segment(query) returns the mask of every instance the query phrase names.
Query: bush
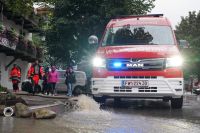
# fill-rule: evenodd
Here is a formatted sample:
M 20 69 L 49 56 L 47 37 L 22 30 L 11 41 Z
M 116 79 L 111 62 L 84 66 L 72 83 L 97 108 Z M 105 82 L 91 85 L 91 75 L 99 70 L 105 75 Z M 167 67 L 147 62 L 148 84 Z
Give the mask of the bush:
M 0 92 L 7 92 L 7 88 L 0 85 Z
M 3 33 L 5 31 L 5 27 L 1 21 L 0 23 L 0 33 Z
M 0 22 L 0 35 L 4 37 L 6 37 L 5 30 L 6 32 L 6 29 L 2 22 Z
M 16 32 L 12 27 L 11 29 L 7 29 L 6 32 L 6 36 L 9 41 L 17 43 L 18 41 L 18 37 Z

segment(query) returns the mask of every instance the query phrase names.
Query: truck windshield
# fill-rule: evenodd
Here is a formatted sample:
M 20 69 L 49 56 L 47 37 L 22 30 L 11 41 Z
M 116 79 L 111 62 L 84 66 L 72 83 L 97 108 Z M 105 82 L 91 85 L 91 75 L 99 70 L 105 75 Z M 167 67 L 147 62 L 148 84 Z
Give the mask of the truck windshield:
M 174 43 L 174 41 L 171 28 L 167 26 L 134 26 L 126 25 L 128 26 L 110 28 L 106 31 L 102 44 L 102 46 L 111 46 L 130 45 L 169 45 L 173 45 Z

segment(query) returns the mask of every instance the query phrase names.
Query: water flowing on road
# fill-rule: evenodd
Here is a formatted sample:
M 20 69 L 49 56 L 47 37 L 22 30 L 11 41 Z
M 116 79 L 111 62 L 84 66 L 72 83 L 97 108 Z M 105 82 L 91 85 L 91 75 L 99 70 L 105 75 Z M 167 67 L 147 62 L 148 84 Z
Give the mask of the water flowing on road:
M 72 112 L 66 112 L 63 116 L 63 117 L 59 119 L 58 124 L 61 125 L 65 126 L 65 127 L 74 129 L 75 132 L 88 132 L 86 133 L 92 132 L 90 133 L 99 132 L 104 132 L 104 129 L 108 128 L 111 126 L 112 114 L 111 112 L 102 110 L 100 109 L 100 105 L 94 101 L 91 97 L 88 97 L 84 95 L 82 95 L 73 99 L 77 100 L 78 109 Z
M 112 100 L 108 100 L 104 106 L 101 106 L 97 103 L 91 98 L 83 95 L 70 99 L 77 102 L 75 103 L 79 106 L 73 110 L 67 110 L 65 104 L 61 104 L 60 106 L 51 107 L 52 110 L 57 112 L 58 116 L 54 119 L 50 120 L 36 120 L 32 118 L 25 119 L 13 117 L 0 117 L 0 133 L 28 133 L 26 132 L 35 133 L 175 133 L 189 133 L 187 132 L 195 133 L 199 133 L 200 129 L 200 102 L 198 96 L 189 96 L 184 98 L 184 102 L 183 109 L 174 110 L 170 108 L 170 104 L 162 101 L 153 100 L 123 99 L 119 106 L 115 106 Z

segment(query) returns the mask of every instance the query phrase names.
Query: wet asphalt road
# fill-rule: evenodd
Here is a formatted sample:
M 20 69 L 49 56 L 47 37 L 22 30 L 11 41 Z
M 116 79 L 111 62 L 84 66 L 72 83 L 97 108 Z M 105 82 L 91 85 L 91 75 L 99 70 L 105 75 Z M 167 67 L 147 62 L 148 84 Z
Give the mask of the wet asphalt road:
M 129 99 L 123 100 L 120 105 L 114 105 L 112 100 L 107 101 L 106 105 L 102 106 L 102 110 L 92 109 L 80 111 L 70 112 L 64 112 L 64 106 L 58 106 L 51 109 L 59 113 L 58 117 L 52 120 L 35 120 L 32 118 L 24 119 L 12 117 L 0 117 L 0 133 L 175 133 L 200 133 L 200 96 L 189 95 L 184 98 L 184 104 L 182 109 L 174 110 L 169 108 L 171 104 L 156 100 L 135 100 Z M 86 103 L 91 104 L 88 100 Z M 50 99 L 46 99 L 49 103 Z M 42 100 L 41 98 L 36 100 Z M 56 101 L 53 100 L 52 103 Z

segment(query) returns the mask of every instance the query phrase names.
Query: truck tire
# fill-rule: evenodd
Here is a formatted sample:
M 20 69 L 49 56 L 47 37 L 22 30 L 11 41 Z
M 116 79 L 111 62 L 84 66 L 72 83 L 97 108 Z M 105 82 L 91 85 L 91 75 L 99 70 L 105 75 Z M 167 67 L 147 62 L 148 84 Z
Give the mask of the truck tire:
M 103 104 L 106 102 L 106 98 L 104 97 L 97 97 L 93 96 L 93 99 L 97 102 Z
M 183 97 L 179 98 L 175 98 L 171 99 L 171 108 L 174 109 L 181 109 L 183 105 Z

